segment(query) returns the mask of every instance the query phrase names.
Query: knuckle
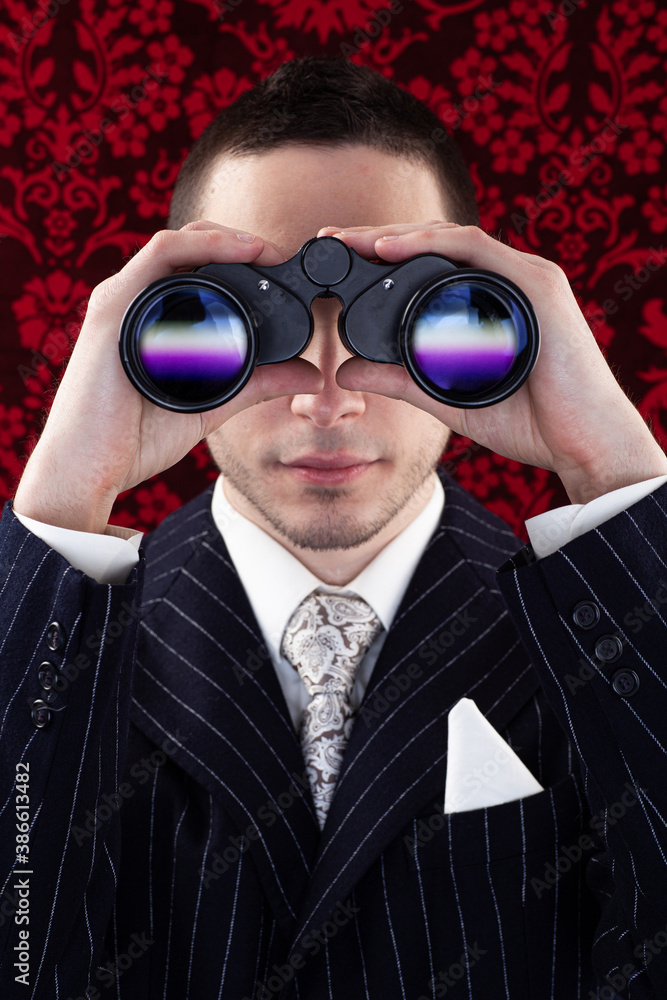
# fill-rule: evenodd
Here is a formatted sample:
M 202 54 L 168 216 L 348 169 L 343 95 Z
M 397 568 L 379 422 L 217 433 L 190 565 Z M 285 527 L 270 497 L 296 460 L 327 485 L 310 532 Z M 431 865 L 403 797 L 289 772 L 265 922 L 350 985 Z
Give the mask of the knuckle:
M 434 234 L 432 229 L 430 228 L 421 227 L 413 232 L 411 235 L 417 239 L 423 239 L 432 238 Z
M 217 232 L 231 232 L 230 227 L 223 226 L 210 220 L 202 218 L 190 221 L 181 227 L 177 232 L 199 231 L 202 232 L 208 231 Z
M 114 297 L 117 287 L 117 278 L 115 274 L 102 281 L 94 287 L 90 295 L 88 305 L 88 309 L 93 312 L 103 309 L 109 301 Z
M 477 225 L 465 225 L 458 228 L 466 234 L 466 239 L 474 242 L 485 243 L 490 239 L 494 239 L 487 234 Z
M 159 256 L 166 252 L 168 248 L 174 241 L 175 231 L 171 230 L 158 230 L 145 246 L 142 251 L 145 256 L 154 255 Z
M 208 229 L 201 230 L 197 238 L 198 243 L 200 239 L 204 246 L 209 246 L 212 248 L 219 248 L 221 244 L 221 240 L 229 240 L 229 230 L 225 230 L 208 228 Z
M 565 273 L 559 265 L 552 261 L 548 260 L 544 260 L 544 262 L 540 265 L 544 273 L 545 280 L 549 285 L 555 289 L 562 289 L 566 286 L 569 286 Z

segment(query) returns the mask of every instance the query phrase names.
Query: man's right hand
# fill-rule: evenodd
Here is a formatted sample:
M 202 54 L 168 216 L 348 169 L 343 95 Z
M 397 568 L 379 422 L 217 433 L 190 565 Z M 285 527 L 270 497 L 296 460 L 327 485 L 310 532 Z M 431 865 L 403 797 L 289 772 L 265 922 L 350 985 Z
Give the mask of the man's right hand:
M 179 231 L 159 231 L 121 271 L 94 288 L 81 331 L 56 396 L 44 431 L 30 458 L 14 499 L 15 511 L 45 523 L 81 531 L 104 532 L 116 495 L 171 467 L 204 438 L 233 415 L 256 403 L 283 395 L 319 393 L 323 378 L 315 366 L 301 359 L 256 368 L 243 390 L 226 404 L 204 413 L 182 414 L 162 409 L 141 396 L 128 381 L 120 362 L 117 337 L 125 310 L 136 294 L 153 281 L 181 269 L 187 270 L 210 263 L 253 262 L 271 266 L 285 260 L 277 247 L 261 239 L 205 221 L 188 224 Z

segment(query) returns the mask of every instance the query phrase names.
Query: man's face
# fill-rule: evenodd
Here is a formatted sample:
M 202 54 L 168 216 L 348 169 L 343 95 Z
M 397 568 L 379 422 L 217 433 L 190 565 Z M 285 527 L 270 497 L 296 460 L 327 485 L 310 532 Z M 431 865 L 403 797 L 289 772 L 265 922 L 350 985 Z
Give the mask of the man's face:
M 436 418 L 407 403 L 375 394 L 341 389 L 336 382 L 336 370 L 349 356 L 337 333 L 338 299 L 330 298 L 313 301 L 314 334 L 303 357 L 319 368 L 326 382 L 320 394 L 283 397 L 256 405 L 232 417 L 207 440 L 212 454 L 225 477 L 225 490 L 231 503 L 288 548 L 320 551 L 355 548 L 375 539 L 381 548 L 421 511 L 432 491 L 431 475 L 450 433 Z M 342 148 L 290 147 L 258 155 L 222 159 L 212 175 L 202 218 L 259 235 L 278 246 L 287 260 L 323 226 L 353 227 L 447 219 L 441 196 L 432 172 L 425 166 L 363 146 Z

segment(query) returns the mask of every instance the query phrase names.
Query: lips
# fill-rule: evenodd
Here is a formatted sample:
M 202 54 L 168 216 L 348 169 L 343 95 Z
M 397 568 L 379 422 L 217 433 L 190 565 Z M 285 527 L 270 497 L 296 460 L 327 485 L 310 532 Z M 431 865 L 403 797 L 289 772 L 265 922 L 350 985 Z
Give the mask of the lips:
M 281 464 L 296 478 L 314 485 L 341 485 L 346 484 L 362 476 L 375 464 L 375 460 L 370 460 L 359 456 L 348 454 L 339 454 L 333 456 L 311 455 L 304 455 L 290 462 Z
M 327 457 L 315 455 L 307 455 L 283 464 L 291 468 L 297 467 L 301 467 L 325 470 L 333 470 L 370 464 L 370 460 L 360 457 L 352 455 L 340 455 Z

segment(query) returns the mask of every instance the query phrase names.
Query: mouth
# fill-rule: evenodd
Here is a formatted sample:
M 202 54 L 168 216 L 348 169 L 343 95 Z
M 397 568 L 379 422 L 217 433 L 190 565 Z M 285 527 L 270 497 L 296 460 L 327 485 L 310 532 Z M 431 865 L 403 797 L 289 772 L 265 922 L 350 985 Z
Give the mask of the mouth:
M 310 455 L 302 456 L 290 462 L 280 464 L 295 478 L 305 482 L 322 485 L 340 485 L 348 483 L 361 477 L 376 464 L 378 460 L 370 460 L 354 455 L 339 454 L 334 456 Z

